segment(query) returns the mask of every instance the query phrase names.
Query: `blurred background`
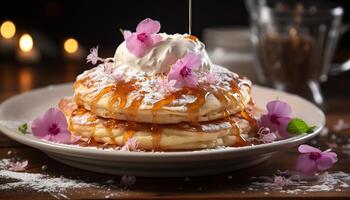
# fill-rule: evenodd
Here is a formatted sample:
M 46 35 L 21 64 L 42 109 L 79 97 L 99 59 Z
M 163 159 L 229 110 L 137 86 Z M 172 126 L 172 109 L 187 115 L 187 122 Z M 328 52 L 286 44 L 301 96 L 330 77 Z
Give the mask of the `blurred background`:
M 91 47 L 98 45 L 102 57 L 112 57 L 116 48 L 124 40 L 119 29 L 125 29 L 134 30 L 138 22 L 147 17 L 159 20 L 162 25 L 161 32 L 174 33 L 186 33 L 188 29 L 188 0 L 182 0 L 171 1 L 157 0 L 114 1 L 102 0 L 97 1 L 89 0 L 71 1 L 38 0 L 34 1 L 8 1 L 0 6 L 0 23 L 1 27 L 0 44 L 0 101 L 18 93 L 27 91 L 37 87 L 66 82 L 72 82 L 79 73 L 94 66 L 85 63 L 85 58 Z M 209 54 L 214 61 L 240 73 L 247 75 L 257 84 L 268 84 L 260 77 L 262 73 L 256 61 L 249 31 L 250 18 L 245 0 L 235 0 L 205 1 L 193 0 L 193 20 L 192 34 L 197 36 L 206 43 Z M 330 75 L 327 81 L 320 83 L 326 101 L 332 109 L 341 111 L 343 105 L 329 99 L 350 98 L 350 71 L 335 75 Z M 350 33 L 345 32 L 340 38 L 331 61 L 338 64 L 350 58 Z M 344 9 L 343 21 L 345 25 L 350 23 L 350 2 L 337 0 L 332 0 Z

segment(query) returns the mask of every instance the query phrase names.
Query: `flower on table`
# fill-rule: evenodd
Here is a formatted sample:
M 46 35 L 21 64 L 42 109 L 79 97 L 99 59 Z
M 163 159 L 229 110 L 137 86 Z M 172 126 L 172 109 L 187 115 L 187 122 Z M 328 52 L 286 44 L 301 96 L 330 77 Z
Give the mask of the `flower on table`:
M 177 88 L 180 88 L 185 86 L 190 87 L 194 87 L 198 86 L 198 78 L 197 74 L 194 73 L 194 70 L 198 69 L 201 63 L 200 57 L 197 54 L 193 53 L 187 53 L 184 57 L 180 59 L 172 66 L 170 71 L 168 75 L 168 80 L 175 80 L 176 82 L 174 86 Z
M 137 140 L 134 138 L 130 138 L 121 149 L 123 151 L 137 151 L 138 149 L 139 144 Z
M 76 142 L 76 141 L 80 139 L 77 137 L 73 137 L 69 131 L 68 130 L 68 126 L 65 115 L 58 109 L 56 108 L 51 108 L 47 111 L 41 116 L 32 121 L 31 127 L 33 135 L 38 138 L 47 140 L 59 143 L 63 143 L 67 144 Z
M 290 106 L 285 102 L 277 100 L 268 103 L 266 107 L 268 112 L 268 113 L 261 116 L 260 121 L 260 126 L 269 128 L 271 131 L 276 132 L 283 138 L 288 138 L 289 136 L 287 129 L 288 123 L 289 123 L 291 119 L 291 115 L 292 111 Z
M 140 22 L 136 28 L 136 32 L 124 31 L 124 37 L 126 42 L 126 46 L 129 52 L 133 54 L 137 57 L 142 57 L 148 50 L 159 42 L 161 41 L 161 37 L 157 34 L 160 30 L 161 26 L 159 22 L 158 21 L 147 18 Z
M 282 176 L 274 176 L 274 184 L 279 187 L 283 187 L 288 185 L 290 184 L 290 180 Z
M 168 92 L 172 92 L 176 90 L 176 88 L 174 87 L 176 83 L 176 80 L 170 80 L 170 82 L 167 78 L 159 77 L 157 79 L 157 83 L 158 89 L 160 89 L 162 91 Z
M 337 162 L 337 154 L 328 150 L 322 152 L 320 149 L 307 145 L 300 145 L 298 149 L 298 150 L 301 154 L 298 158 L 297 160 L 296 169 L 301 172 L 305 174 L 309 174 L 311 175 L 317 172 L 326 170 L 332 167 L 333 164 Z
M 8 163 L 7 164 L 7 170 L 17 172 L 21 172 L 25 171 L 28 165 L 28 160 L 20 161 L 16 160 L 18 161 L 11 161 Z

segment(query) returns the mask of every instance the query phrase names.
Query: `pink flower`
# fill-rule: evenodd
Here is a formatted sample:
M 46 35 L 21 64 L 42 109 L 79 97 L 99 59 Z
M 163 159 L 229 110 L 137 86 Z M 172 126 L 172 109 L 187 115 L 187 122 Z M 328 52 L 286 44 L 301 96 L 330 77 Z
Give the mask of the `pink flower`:
M 28 164 L 28 160 L 23 160 L 25 161 L 10 161 L 7 166 L 7 169 L 10 171 L 18 172 L 22 172 L 25 171 Z
M 34 136 L 41 139 L 44 139 L 59 143 L 73 143 L 79 139 L 78 137 L 73 138 L 71 134 L 68 130 L 68 126 L 65 115 L 58 109 L 56 108 L 51 108 L 43 114 L 41 117 L 39 117 L 32 121 L 31 129 Z
M 136 29 L 136 32 L 133 33 L 129 31 L 124 31 L 124 37 L 126 42 L 126 46 L 130 53 L 134 54 L 137 57 L 142 57 L 147 51 L 161 40 L 160 36 L 157 34 L 159 31 L 161 27 L 160 23 L 157 21 L 147 18 L 139 23 Z
M 207 73 L 205 77 L 205 81 L 210 84 L 216 84 L 219 80 L 219 78 L 217 74 L 212 72 L 208 72 L 210 73 Z
M 91 48 L 90 50 L 90 54 L 88 55 L 86 59 L 88 64 L 90 62 L 94 65 L 99 61 L 104 61 L 103 59 L 98 56 L 98 48 L 100 47 L 96 46 L 95 48 Z
M 258 133 L 257 132 L 258 136 L 258 141 L 262 142 L 263 143 L 270 143 L 276 140 L 277 139 L 276 135 L 272 132 L 271 132 L 269 128 L 264 127 L 260 127 Z
M 329 169 L 333 164 L 337 162 L 337 154 L 328 150 L 323 152 L 319 149 L 308 145 L 300 145 L 298 149 L 298 150 L 301 154 L 298 158 L 296 166 L 296 169 L 301 172 L 305 174 L 313 174 L 319 171 L 323 171 Z
M 108 74 L 112 74 L 113 70 L 113 63 L 109 62 L 105 62 L 103 66 L 104 68 L 104 72 Z
M 186 86 L 190 87 L 194 87 L 198 86 L 198 76 L 192 71 L 198 69 L 201 63 L 200 57 L 197 54 L 193 53 L 187 53 L 184 57 L 178 60 L 172 67 L 168 75 L 168 80 L 175 80 L 176 82 L 174 86 L 178 88 L 180 88 Z
M 104 66 L 104 70 L 107 74 L 111 74 L 113 69 L 113 58 L 102 58 L 98 56 L 98 46 L 94 47 L 96 48 L 91 48 L 90 50 L 90 54 L 88 55 L 86 59 L 88 64 L 90 61 L 94 66 L 99 61 L 104 63 L 103 68 Z
M 176 82 L 175 80 L 167 80 L 167 78 L 158 77 L 157 80 L 157 85 L 160 90 L 166 92 L 172 92 L 176 90 L 177 89 L 173 86 L 175 86 Z
M 260 126 L 264 127 L 268 127 L 272 132 L 276 132 L 277 131 L 279 135 L 283 138 L 288 138 L 289 136 L 287 129 L 288 124 L 291 119 L 291 115 L 292 111 L 290 107 L 287 103 L 277 100 L 273 101 L 272 101 L 267 104 L 267 109 L 268 113 L 264 115 L 261 116 L 260 121 Z
M 120 81 L 124 80 L 124 75 L 120 73 L 115 73 L 114 75 L 113 73 L 113 78 L 114 76 L 115 80 Z
M 139 145 L 137 140 L 133 138 L 130 138 L 121 149 L 123 151 L 137 151 L 138 149 L 138 145 Z
M 274 179 L 274 184 L 279 187 L 283 187 L 289 185 L 290 183 L 289 179 L 284 178 L 286 177 L 280 176 L 275 176 Z
M 135 176 L 131 176 L 125 175 L 123 176 L 122 176 L 121 180 L 121 184 L 127 187 L 129 187 L 135 184 L 136 182 L 136 178 Z

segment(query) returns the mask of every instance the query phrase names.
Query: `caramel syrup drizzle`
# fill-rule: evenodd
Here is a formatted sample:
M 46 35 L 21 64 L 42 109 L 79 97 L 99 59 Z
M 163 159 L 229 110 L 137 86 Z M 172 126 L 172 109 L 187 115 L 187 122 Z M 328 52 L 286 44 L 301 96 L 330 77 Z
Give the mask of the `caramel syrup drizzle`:
M 151 128 L 153 144 L 154 149 L 160 149 L 161 132 L 157 124 L 157 112 L 169 104 L 183 95 L 191 95 L 195 97 L 194 101 L 186 105 L 191 121 L 194 121 L 193 125 L 197 130 L 201 130 L 201 125 L 198 123 L 199 119 L 200 109 L 204 104 L 208 95 L 212 93 L 222 102 L 224 102 L 225 107 L 224 114 L 224 118 L 228 120 L 236 133 L 237 141 L 235 145 L 240 146 L 247 145 L 247 143 L 241 135 L 239 126 L 231 120 L 232 113 L 230 111 L 230 107 L 236 106 L 238 104 L 241 108 L 241 116 L 248 121 L 251 125 L 256 126 L 256 121 L 250 114 L 240 100 L 242 97 L 238 84 L 234 81 L 232 81 L 231 86 L 232 91 L 230 92 L 221 91 L 213 93 L 204 88 L 183 88 L 175 92 L 170 93 L 164 98 L 156 102 L 152 106 L 152 124 Z M 122 80 L 113 85 L 109 86 L 102 89 L 91 101 L 92 111 L 96 111 L 96 105 L 101 98 L 108 93 L 112 93 L 108 101 L 108 110 L 115 116 L 115 103 L 118 101 L 117 109 L 125 109 L 127 117 L 125 128 L 126 129 L 123 135 L 123 143 L 127 142 L 127 140 L 133 137 L 137 129 L 137 123 L 131 121 L 135 115 L 143 100 L 145 94 L 141 94 L 134 99 L 126 109 L 125 107 L 127 103 L 127 98 L 130 93 L 138 89 L 134 84 L 135 81 L 126 82 Z M 112 127 L 116 124 L 108 124 L 108 131 L 112 136 Z

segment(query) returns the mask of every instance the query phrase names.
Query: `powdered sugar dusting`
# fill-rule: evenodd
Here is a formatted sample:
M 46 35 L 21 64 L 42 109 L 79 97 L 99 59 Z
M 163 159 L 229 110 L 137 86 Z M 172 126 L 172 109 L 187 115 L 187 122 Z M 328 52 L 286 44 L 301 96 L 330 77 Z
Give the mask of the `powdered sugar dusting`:
M 139 109 L 144 109 L 158 101 L 165 98 L 168 93 L 163 90 L 159 90 L 159 85 L 157 81 L 157 76 L 149 76 L 145 73 L 139 70 L 131 69 L 125 65 L 121 65 L 113 69 L 111 74 L 105 72 L 103 64 L 101 64 L 96 67 L 84 72 L 77 77 L 77 81 L 88 79 L 87 85 L 90 86 L 82 89 L 75 90 L 75 93 L 84 96 L 89 96 L 92 98 L 98 94 L 102 89 L 108 86 L 114 85 L 118 82 L 112 74 L 123 74 L 126 82 L 135 81 L 134 85 L 137 87 L 137 90 L 130 93 L 130 97 L 142 94 L 144 97 Z M 207 84 L 205 80 L 200 80 L 199 84 L 208 87 L 213 91 L 223 90 L 224 91 L 231 91 L 231 81 L 236 80 L 243 93 L 245 85 L 251 85 L 251 82 L 247 79 L 241 78 L 236 74 L 220 66 L 214 65 L 211 70 L 211 72 L 217 75 L 220 81 L 216 84 Z M 170 106 L 179 106 L 179 111 L 185 112 L 187 108 L 182 106 L 194 101 L 196 97 L 192 95 L 183 95 L 169 105 Z
M 253 180 L 254 180 L 247 188 L 248 191 L 256 191 L 275 192 L 291 194 L 303 194 L 313 192 L 324 192 L 335 191 L 339 192 L 341 191 L 350 189 L 350 174 L 343 172 L 340 171 L 336 172 L 327 172 L 317 177 L 309 178 L 309 180 L 305 179 L 305 178 L 298 175 L 293 175 L 287 179 L 289 183 L 285 186 L 280 184 L 276 184 L 273 177 L 266 176 L 260 177 L 254 177 Z
M 4 169 L 6 168 L 5 164 L 9 162 L 9 159 L 2 159 L 0 163 L 0 178 L 7 179 L 11 179 L 11 181 L 0 185 L 0 190 L 11 190 L 16 189 L 33 190 L 37 192 L 42 192 L 49 193 L 53 196 L 57 198 L 68 198 L 65 193 L 70 190 L 74 189 L 99 187 L 98 183 L 88 183 L 81 180 L 76 180 L 68 178 L 62 177 L 51 177 L 48 175 L 38 173 L 18 172 L 11 171 Z

